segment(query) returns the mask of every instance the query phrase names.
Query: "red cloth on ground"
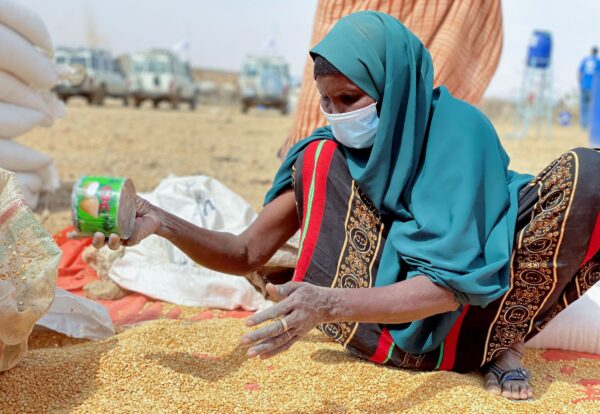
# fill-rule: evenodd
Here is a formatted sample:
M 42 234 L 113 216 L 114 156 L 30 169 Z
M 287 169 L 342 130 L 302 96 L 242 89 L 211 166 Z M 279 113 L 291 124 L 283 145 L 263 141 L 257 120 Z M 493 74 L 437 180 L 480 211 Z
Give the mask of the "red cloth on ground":
M 69 239 L 66 235 L 74 229 L 69 227 L 57 233 L 53 237 L 63 254 L 58 271 L 57 286 L 79 296 L 84 296 L 83 286 L 95 280 L 99 280 L 97 273 L 83 260 L 82 253 L 91 243 L 91 238 L 77 239 Z M 165 318 L 172 319 L 178 319 L 181 313 L 180 309 L 176 307 L 166 311 L 164 306 L 165 302 L 159 301 L 138 293 L 131 293 L 120 299 L 114 300 L 101 300 L 97 301 L 106 307 L 115 325 L 131 325 L 146 321 Z M 238 311 L 219 311 L 219 317 L 227 317 L 246 318 L 254 312 Z M 204 311 L 189 319 L 194 320 L 208 319 L 206 312 L 215 313 L 211 311 Z M 202 318 L 196 318 L 201 314 Z

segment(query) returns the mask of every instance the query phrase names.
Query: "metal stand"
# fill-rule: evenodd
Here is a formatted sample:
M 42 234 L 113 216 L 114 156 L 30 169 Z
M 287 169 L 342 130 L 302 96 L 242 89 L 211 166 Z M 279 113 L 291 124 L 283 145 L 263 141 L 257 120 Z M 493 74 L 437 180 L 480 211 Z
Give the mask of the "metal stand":
M 552 127 L 553 104 L 552 93 L 553 76 L 551 65 L 546 68 L 536 68 L 535 63 L 531 66 L 526 66 L 523 75 L 520 91 L 515 103 L 515 117 L 513 131 L 508 138 L 518 139 L 522 139 L 527 136 L 530 127 L 535 126 L 538 138 L 544 136 L 548 139 L 551 139 Z

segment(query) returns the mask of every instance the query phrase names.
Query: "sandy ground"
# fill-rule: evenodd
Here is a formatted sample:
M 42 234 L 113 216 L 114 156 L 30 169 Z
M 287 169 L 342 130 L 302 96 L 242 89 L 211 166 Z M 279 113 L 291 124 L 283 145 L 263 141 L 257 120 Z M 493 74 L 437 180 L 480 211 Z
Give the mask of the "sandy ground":
M 140 109 L 126 108 L 115 102 L 110 102 L 104 107 L 88 107 L 83 101 L 74 99 L 69 104 L 67 117 L 48 129 L 39 128 L 20 138 L 19 141 L 53 157 L 56 162 L 63 185 L 59 191 L 45 197 L 37 211 L 38 216 L 50 232 L 55 232 L 70 224 L 69 199 L 72 185 L 78 176 L 91 174 L 128 176 L 133 179 L 138 191 L 151 191 L 163 178 L 172 174 L 177 175 L 205 174 L 215 177 L 245 198 L 254 208 L 259 209 L 264 195 L 279 164 L 276 152 L 291 124 L 292 116 L 281 116 L 278 112 L 253 110 L 247 115 L 241 114 L 237 106 L 215 106 L 201 105 L 194 113 L 184 107 L 177 112 L 165 107 L 155 111 L 147 106 Z M 533 128 L 525 139 L 509 139 L 514 127 L 511 121 L 493 120 L 512 160 L 512 170 L 536 173 L 554 158 L 570 148 L 587 144 L 586 135 L 577 127 L 553 126 L 551 139 L 539 137 Z

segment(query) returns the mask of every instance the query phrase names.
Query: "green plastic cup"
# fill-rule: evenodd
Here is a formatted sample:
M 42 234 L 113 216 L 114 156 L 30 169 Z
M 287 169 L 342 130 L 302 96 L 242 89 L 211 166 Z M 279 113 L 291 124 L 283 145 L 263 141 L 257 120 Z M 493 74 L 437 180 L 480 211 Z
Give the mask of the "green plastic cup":
M 113 233 L 118 234 L 123 239 L 128 239 L 131 235 L 134 225 L 136 212 L 135 207 L 135 190 L 132 181 L 123 177 L 89 176 L 82 176 L 75 184 L 73 188 L 71 202 L 74 226 L 81 235 L 92 235 L 97 232 L 101 232 L 107 236 Z

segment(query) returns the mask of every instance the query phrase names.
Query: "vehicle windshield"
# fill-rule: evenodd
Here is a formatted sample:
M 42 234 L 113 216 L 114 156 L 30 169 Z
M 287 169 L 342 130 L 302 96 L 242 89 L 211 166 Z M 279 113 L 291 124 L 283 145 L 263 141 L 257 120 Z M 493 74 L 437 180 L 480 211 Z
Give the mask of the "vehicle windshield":
M 144 71 L 146 66 L 145 64 L 146 62 L 142 60 L 134 60 L 133 63 L 133 71 L 136 73 L 140 73 Z
M 256 76 L 258 72 L 257 67 L 255 64 L 251 63 L 247 63 L 246 65 L 245 63 L 243 70 L 243 74 L 247 76 Z
M 171 73 L 170 63 L 168 60 L 152 58 L 150 59 L 133 59 L 133 71 L 136 73 L 146 72 L 159 73 Z
M 263 73 L 268 75 L 275 76 L 280 76 L 282 73 L 281 68 L 278 66 L 269 64 L 265 64 L 263 67 Z
M 148 69 L 150 72 L 157 73 L 166 73 L 170 72 L 170 67 L 169 62 L 165 60 L 152 59 L 148 61 Z
M 91 63 L 90 59 L 84 57 L 78 56 L 71 56 L 70 59 L 70 65 L 77 65 L 75 64 L 81 65 L 86 68 L 90 68 L 90 63 Z

